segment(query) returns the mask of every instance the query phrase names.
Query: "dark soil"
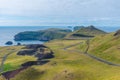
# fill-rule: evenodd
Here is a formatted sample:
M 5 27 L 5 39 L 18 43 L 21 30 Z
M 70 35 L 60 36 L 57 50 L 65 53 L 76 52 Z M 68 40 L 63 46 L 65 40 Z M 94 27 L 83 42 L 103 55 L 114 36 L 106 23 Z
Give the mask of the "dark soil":
M 41 47 L 45 48 L 49 48 L 42 44 L 29 44 L 31 45 L 26 45 L 26 47 L 24 48 L 29 49 L 37 49 Z
M 25 67 L 29 67 L 35 65 L 43 65 L 49 62 L 48 60 L 43 60 L 45 61 L 29 61 L 25 63 L 24 63 L 20 66 Z
M 24 70 L 28 68 L 29 67 L 21 67 L 21 68 L 16 70 L 10 71 L 3 73 L 2 74 L 6 80 L 10 80 L 10 78 L 12 78 L 16 76 L 17 74 Z
M 10 71 L 3 73 L 2 72 L 2 77 L 3 75 L 6 80 L 11 80 L 9 79 L 13 78 L 22 71 L 34 65 L 43 65 L 49 62 L 50 61 L 47 60 L 43 61 L 29 61 L 25 63 L 24 63 L 20 66 L 22 67 L 16 70 Z
M 5 80 L 11 80 L 9 79 L 13 78 L 22 71 L 34 65 L 43 65 L 49 62 L 49 60 L 43 60 L 45 59 L 49 59 L 54 57 L 53 52 L 51 49 L 44 45 L 40 44 L 31 44 L 33 45 L 28 45 L 24 48 L 28 50 L 23 50 L 18 52 L 17 55 L 19 55 L 26 56 L 24 55 L 32 56 L 33 55 L 38 58 L 37 61 L 29 61 L 22 64 L 21 63 L 21 68 L 20 68 L 16 70 L 10 71 L 9 71 L 1 74 L 7 79 Z M 50 53 L 40 54 L 34 55 L 37 53 L 37 49 L 42 47 L 43 48 L 48 48 L 50 51 Z

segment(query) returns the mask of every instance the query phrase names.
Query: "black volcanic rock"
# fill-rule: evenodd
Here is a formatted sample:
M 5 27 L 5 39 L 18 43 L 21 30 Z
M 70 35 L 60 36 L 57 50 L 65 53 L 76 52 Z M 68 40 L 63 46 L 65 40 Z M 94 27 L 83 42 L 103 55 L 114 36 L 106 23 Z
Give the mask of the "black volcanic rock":
M 18 46 L 22 45 L 20 44 L 22 43 L 17 43 Z
M 29 61 L 22 64 L 22 67 L 29 67 L 35 65 L 41 65 L 45 64 L 49 62 L 49 60 L 46 60 L 42 61 Z M 41 64 L 38 64 L 39 63 Z
M 28 50 L 23 50 L 18 52 L 17 55 L 34 55 L 36 51 L 37 50 L 30 49 Z
M 116 36 L 120 35 L 120 30 L 119 30 L 113 35 Z
M 4 44 L 8 45 L 12 45 L 14 43 L 11 41 L 9 41 Z
M 54 54 L 52 50 L 48 47 L 44 45 L 40 44 L 32 44 L 30 45 L 25 45 L 27 46 L 22 49 L 24 50 L 19 51 L 17 54 L 17 55 L 26 56 L 24 55 L 33 56 L 37 58 L 37 60 L 48 59 L 49 59 L 54 57 L 53 53 Z M 47 52 L 45 52 L 45 49 L 47 49 Z M 42 53 L 40 53 L 41 51 Z M 42 51 L 43 51 L 44 52 L 42 52 Z
M 42 44 L 29 44 L 31 45 L 26 45 L 26 47 L 24 48 L 29 49 L 37 49 L 41 47 L 48 48 Z

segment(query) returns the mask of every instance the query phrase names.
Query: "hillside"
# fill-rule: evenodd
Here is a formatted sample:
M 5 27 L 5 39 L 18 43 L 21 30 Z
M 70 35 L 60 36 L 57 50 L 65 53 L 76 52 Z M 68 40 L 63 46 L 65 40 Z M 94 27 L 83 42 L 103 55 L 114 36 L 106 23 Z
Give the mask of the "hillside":
M 90 57 L 85 54 L 83 54 L 82 49 L 84 52 L 84 47 L 86 50 L 86 43 L 84 46 L 85 40 L 55 40 L 53 41 L 52 41 L 45 43 L 45 45 L 52 49 L 54 53 L 54 58 L 51 59 L 50 58 L 48 63 L 40 66 L 35 65 L 30 67 L 23 71 L 18 74 L 13 78 L 10 80 L 119 80 L 120 71 L 120 67 L 119 66 L 117 67 L 110 65 L 107 64 L 97 60 Z M 115 56 L 113 57 L 115 58 L 110 60 L 115 63 L 115 59 L 118 59 L 119 55 L 119 44 L 120 38 L 115 36 L 112 36 L 116 33 L 113 33 L 102 36 L 99 36 L 90 41 L 90 51 L 88 52 L 95 52 L 96 50 L 99 52 L 94 53 L 90 53 L 96 55 L 100 53 L 100 55 L 104 55 L 105 54 L 100 52 L 104 51 L 104 47 L 105 48 L 104 46 L 106 46 L 109 50 L 108 52 L 105 50 L 107 52 L 106 56 L 107 54 L 112 51 L 112 54 L 110 53 L 109 56 Z M 35 58 L 31 56 L 19 56 L 15 54 L 20 50 L 23 49 L 24 46 L 14 46 L 12 47 L 0 47 L 0 50 L 2 54 L 0 54 L 1 55 L 9 53 L 10 51 L 14 49 L 15 50 L 8 58 L 5 64 L 5 71 L 14 69 L 19 68 L 20 64 L 21 64 L 25 62 L 35 60 Z M 1 75 L 0 80 L 4 80 L 4 79 Z M 107 60 L 107 57 L 102 58 Z M 117 62 L 119 62 L 120 63 L 119 59 Z M 98 55 L 98 57 L 102 57 L 100 56 Z M 95 47 L 92 46 L 94 45 Z M 110 47 L 107 46 L 109 45 Z M 111 46 L 110 44 L 111 42 Z M 67 48 L 69 49 L 66 49 Z
M 70 39 L 74 38 L 72 39 L 77 38 L 75 39 L 80 38 L 88 38 L 98 36 L 96 35 L 106 34 L 106 32 L 96 28 L 95 27 L 91 25 L 92 26 L 84 27 L 80 27 L 80 29 L 75 31 L 74 32 L 67 35 L 66 38 L 66 39 L 69 38 L 67 39 L 72 38 Z
M 88 52 L 90 54 L 92 54 L 103 59 L 110 61 L 114 63 L 116 63 L 120 64 L 120 56 L 119 58 L 120 54 L 119 55 L 120 52 L 120 30 L 118 31 L 117 32 L 104 35 L 98 36 L 91 40 L 90 39 L 90 43 L 88 44 L 90 44 Z M 82 45 L 77 47 L 77 49 L 80 49 L 81 51 L 85 51 L 85 50 L 87 46 L 85 42 L 83 45 L 82 43 Z
M 47 41 L 55 39 L 60 39 L 64 37 L 69 33 L 71 32 L 71 30 L 65 29 L 61 29 L 51 28 L 51 29 L 36 31 L 29 31 L 21 32 L 15 35 L 14 38 L 15 41 L 28 40 L 34 40 Z

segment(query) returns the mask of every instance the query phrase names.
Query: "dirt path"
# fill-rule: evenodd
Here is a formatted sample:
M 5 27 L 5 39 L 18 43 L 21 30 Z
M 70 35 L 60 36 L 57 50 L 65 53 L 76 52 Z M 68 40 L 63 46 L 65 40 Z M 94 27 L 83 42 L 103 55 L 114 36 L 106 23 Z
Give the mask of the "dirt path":
M 109 61 L 103 59 L 95 56 L 91 54 L 89 54 L 87 51 L 88 51 L 88 48 L 87 48 L 87 51 L 84 52 L 82 52 L 78 50 L 68 50 L 68 48 L 70 48 L 76 46 L 77 45 L 83 44 L 81 42 L 73 45 L 71 45 L 64 48 L 63 48 L 63 50 L 66 50 L 71 52 L 76 52 L 81 54 L 85 54 L 86 56 L 88 56 L 98 61 L 102 62 L 109 65 L 112 65 L 112 66 L 120 66 L 120 64 L 116 64 Z M 89 46 L 88 47 L 89 47 Z

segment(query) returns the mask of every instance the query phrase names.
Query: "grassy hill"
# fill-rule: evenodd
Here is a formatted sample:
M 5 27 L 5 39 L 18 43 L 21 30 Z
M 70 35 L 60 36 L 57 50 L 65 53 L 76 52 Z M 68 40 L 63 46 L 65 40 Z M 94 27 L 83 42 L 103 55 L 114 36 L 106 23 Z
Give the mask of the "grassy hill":
M 55 39 L 59 39 L 64 38 L 67 34 L 71 32 L 71 30 L 65 29 L 61 29 L 51 28 L 51 29 L 36 31 L 29 31 L 21 32 L 15 35 L 14 38 L 15 41 L 28 40 L 36 40 L 47 41 Z
M 54 40 L 44 44 L 48 46 L 54 51 L 54 58 L 50 59 L 49 58 L 50 62 L 44 65 L 40 66 L 33 66 L 21 72 L 12 79 L 10 80 L 119 80 L 120 71 L 120 67 L 117 67 L 105 64 L 89 57 L 82 53 L 74 51 L 75 50 L 84 50 L 85 47 L 86 49 L 86 45 L 84 45 L 85 41 L 83 40 Z M 2 55 L 9 52 L 9 50 L 14 49 L 16 52 L 15 52 L 11 55 L 8 58 L 5 65 L 9 64 L 13 67 L 8 69 L 11 70 L 14 66 L 14 68 L 18 68 L 20 64 L 25 62 L 28 61 L 35 60 L 35 58 L 34 57 L 24 56 L 17 56 L 16 54 L 23 46 L 14 46 L 12 47 L 1 47 L 0 50 L 4 54 L 0 54 Z M 102 46 L 104 42 L 104 45 L 111 44 L 107 41 L 111 41 L 112 42 L 112 46 L 114 44 L 113 48 L 111 51 L 116 54 L 114 54 L 117 59 L 118 55 L 116 53 L 116 49 L 114 49 L 114 47 L 115 45 L 120 42 L 115 43 L 110 40 L 115 38 L 115 42 L 117 38 L 118 41 L 118 37 L 116 37 L 113 38 L 113 33 L 111 34 L 97 37 L 92 40 L 91 43 L 93 43 L 95 47 L 91 47 L 90 51 L 89 52 L 96 50 L 100 45 Z M 78 43 L 80 43 L 81 42 L 84 44 L 80 44 L 71 47 L 67 50 L 61 49 Z M 0 80 L 4 80 L 2 76 L 1 75 Z M 100 48 L 98 49 L 104 51 L 102 50 L 104 49 Z M 106 40 L 98 40 L 101 39 L 101 38 Z M 95 53 L 96 56 L 99 53 Z M 113 56 L 111 53 L 109 56 Z M 113 59 L 112 59 L 112 61 L 117 61 Z M 104 53 L 101 53 L 101 55 L 103 54 L 104 56 Z M 80 47 L 83 46 L 83 49 Z M 104 59 L 107 58 L 106 56 Z M 107 42 L 109 43 L 105 44 Z M 98 47 L 97 45 L 98 43 Z M 118 62 L 120 62 L 119 60 Z
M 88 51 L 88 53 L 92 54 L 99 57 L 112 62 L 115 63 L 119 63 L 120 65 L 120 56 L 119 58 L 120 54 L 119 55 L 120 51 L 120 34 L 119 34 L 115 36 L 115 34 L 118 34 L 116 33 L 109 33 L 111 34 L 102 35 L 98 36 L 91 40 L 90 41 L 90 47 Z M 81 49 L 82 51 L 86 51 L 85 50 L 87 46 L 85 42 L 84 44 L 83 44 L 79 46 L 77 46 L 77 49 Z
M 68 34 L 66 37 L 66 39 L 69 38 L 87 38 L 92 37 L 103 34 L 105 34 L 107 33 L 103 31 L 99 29 L 98 29 L 91 25 L 91 26 L 86 27 L 82 27 L 78 30 L 73 32 L 73 33 Z
M 30 60 L 31 58 L 31 60 L 35 60 L 35 58 L 30 56 L 24 56 L 26 57 L 19 56 L 18 57 L 17 52 L 21 50 L 24 46 L 9 46 L 11 47 L 7 46 L 5 47 L 0 47 L 0 57 L 3 57 L 5 54 L 12 53 L 12 54 L 7 57 L 7 61 L 5 63 L 4 67 L 5 67 L 4 71 L 14 70 L 15 69 L 19 68 L 21 64 Z M 2 58 L 0 58 L 0 65 L 1 63 Z

